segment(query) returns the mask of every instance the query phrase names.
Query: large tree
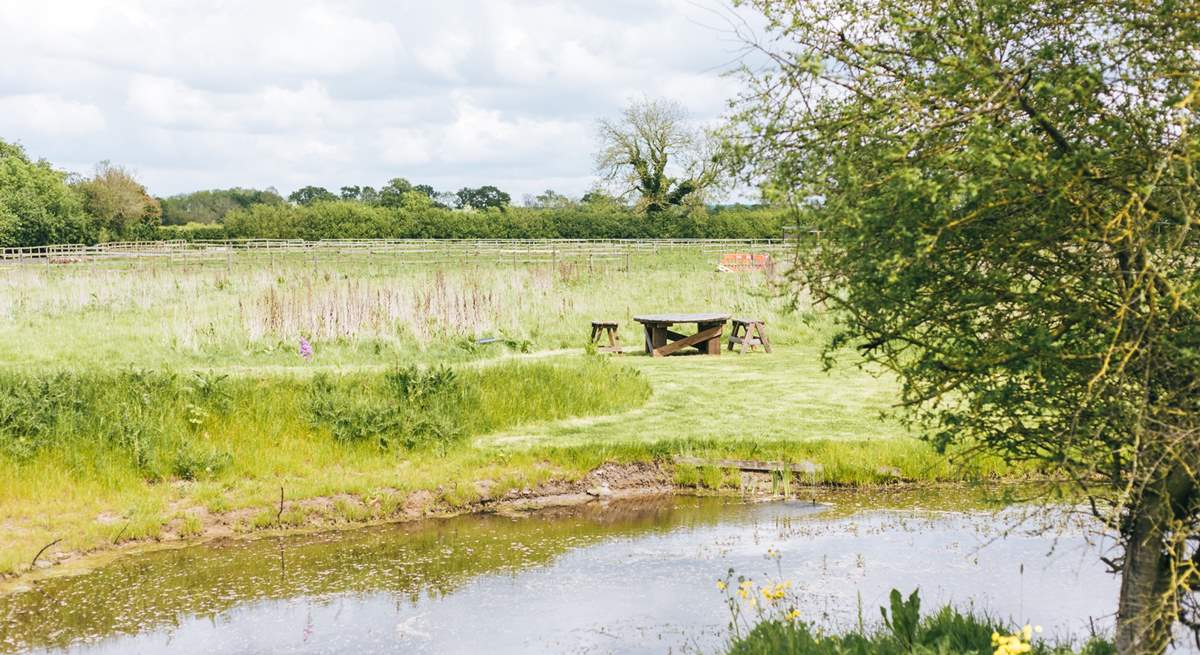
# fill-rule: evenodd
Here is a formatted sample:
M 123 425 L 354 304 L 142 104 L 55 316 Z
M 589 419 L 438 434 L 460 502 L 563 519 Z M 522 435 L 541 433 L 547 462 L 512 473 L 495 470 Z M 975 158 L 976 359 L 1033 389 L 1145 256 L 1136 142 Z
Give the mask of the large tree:
M 719 185 L 721 169 L 716 160 L 715 140 L 711 134 L 689 125 L 682 105 L 668 100 L 644 100 L 629 104 L 618 120 L 602 119 L 598 125 L 600 149 L 595 158 L 598 173 L 623 196 L 634 195 L 639 209 L 649 212 L 659 211 L 688 202 L 703 203 L 706 192 Z
M 149 238 L 161 223 L 162 210 L 158 200 L 150 196 L 145 188 L 128 169 L 105 162 L 98 164 L 92 177 L 81 180 L 74 185 L 83 198 L 84 210 L 92 216 L 100 228 L 102 239 L 130 238 L 135 239 Z
M 194 223 L 214 224 L 223 222 L 225 216 L 232 211 L 245 208 L 257 204 L 283 204 L 284 200 L 274 189 L 261 190 L 236 188 L 198 191 L 159 199 L 162 210 L 162 223 L 168 225 Z
M 492 208 L 503 209 L 511 203 L 511 195 L 490 184 L 476 188 L 464 187 L 456 193 L 456 203 L 459 208 L 483 209 Z
M 0 247 L 32 246 L 53 244 L 94 242 L 96 235 L 94 226 L 83 210 L 81 199 L 66 183 L 66 174 L 55 170 L 45 161 L 31 161 L 20 146 L 0 140 Z
M 308 206 L 320 202 L 325 202 L 335 200 L 339 197 L 323 187 L 309 185 L 292 192 L 288 197 L 288 201 L 297 205 Z
M 795 282 L 835 309 L 844 329 L 831 345 L 855 344 L 867 358 L 893 369 L 903 382 L 903 404 L 936 445 L 990 451 L 1015 462 L 1030 461 L 1070 477 L 1118 537 L 1123 552 L 1109 563 L 1122 574 L 1116 636 L 1120 653 L 1162 653 L 1177 619 L 1196 626 L 1195 589 L 1200 588 L 1197 472 L 1200 468 L 1200 215 L 1200 6 L 1196 1 L 1084 0 L 751 0 L 768 21 L 766 40 L 748 39 L 769 65 L 745 69 L 749 90 L 741 99 L 735 150 L 770 195 L 791 200 L 812 231 L 799 244 Z

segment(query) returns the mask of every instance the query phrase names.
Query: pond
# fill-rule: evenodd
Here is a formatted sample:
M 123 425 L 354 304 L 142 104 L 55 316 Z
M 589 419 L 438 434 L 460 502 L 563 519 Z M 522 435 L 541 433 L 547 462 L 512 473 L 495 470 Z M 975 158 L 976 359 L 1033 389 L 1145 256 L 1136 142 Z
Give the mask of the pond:
M 1101 547 L 1089 535 L 1084 521 L 1064 520 L 1065 512 L 1034 512 L 1017 507 L 986 509 L 962 494 L 926 491 L 883 495 L 836 493 L 801 501 L 754 503 L 730 498 L 662 497 L 542 511 L 524 516 L 476 515 L 313 535 L 218 542 L 126 558 L 84 575 L 43 579 L 27 591 L 0 596 L 0 651 L 95 653 L 482 653 L 718 653 L 727 636 L 729 611 L 715 583 L 731 569 L 757 579 L 790 579 L 804 618 L 835 628 L 876 621 L 890 589 L 920 589 L 925 609 L 949 603 L 1044 626 L 1048 634 L 1081 636 L 1111 624 L 1118 584 L 1097 559 Z

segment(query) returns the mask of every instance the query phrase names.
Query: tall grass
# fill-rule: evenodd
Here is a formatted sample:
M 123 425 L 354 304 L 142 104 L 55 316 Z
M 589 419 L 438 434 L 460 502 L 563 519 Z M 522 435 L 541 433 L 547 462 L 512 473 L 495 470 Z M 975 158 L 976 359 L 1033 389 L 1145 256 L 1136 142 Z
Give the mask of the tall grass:
M 592 358 L 566 364 L 508 361 L 491 366 L 462 369 L 405 367 L 384 372 L 298 377 L 249 378 L 207 373 L 184 374 L 135 370 L 61 372 L 48 374 L 0 372 L 0 466 L 22 469 L 39 458 L 73 462 L 69 470 L 80 477 L 124 468 L 151 483 L 172 479 L 220 478 L 235 461 L 257 467 L 271 466 L 256 447 L 284 427 L 293 439 L 330 440 L 353 448 L 367 443 L 381 451 L 403 452 L 432 447 L 443 452 L 469 436 L 530 421 L 615 411 L 644 402 L 650 389 L 636 372 L 611 365 L 605 360 Z
M 139 263 L 93 267 L 89 264 L 11 269 L 0 280 L 0 363 L 9 365 L 72 366 L 93 362 L 176 367 L 277 364 L 298 365 L 294 346 L 301 335 L 314 342 L 318 363 L 375 363 L 382 357 L 424 361 L 430 351 L 445 359 L 465 358 L 458 345 L 486 335 L 530 342 L 536 350 L 583 346 L 591 319 L 619 320 L 628 324 L 633 314 L 669 311 L 724 311 L 753 314 L 771 322 L 773 339 L 785 343 L 795 335 L 800 321 L 784 312 L 786 301 L 774 297 L 770 278 L 759 273 L 727 274 L 715 272 L 717 254 L 677 253 L 627 263 L 617 260 L 589 265 L 578 262 L 509 267 L 469 262 L 423 267 L 365 258 L 313 264 L 298 255 L 242 266 Z M 639 335 L 626 332 L 626 339 L 636 341 Z

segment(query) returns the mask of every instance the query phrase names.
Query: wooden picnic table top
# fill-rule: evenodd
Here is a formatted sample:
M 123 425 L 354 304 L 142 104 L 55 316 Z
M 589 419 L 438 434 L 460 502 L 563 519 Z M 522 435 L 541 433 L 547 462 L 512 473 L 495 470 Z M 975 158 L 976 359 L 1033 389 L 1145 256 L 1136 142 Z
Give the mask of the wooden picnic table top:
M 715 323 L 728 321 L 732 315 L 727 313 L 697 313 L 693 314 L 661 314 L 634 316 L 634 321 L 645 324 L 668 325 L 678 323 Z

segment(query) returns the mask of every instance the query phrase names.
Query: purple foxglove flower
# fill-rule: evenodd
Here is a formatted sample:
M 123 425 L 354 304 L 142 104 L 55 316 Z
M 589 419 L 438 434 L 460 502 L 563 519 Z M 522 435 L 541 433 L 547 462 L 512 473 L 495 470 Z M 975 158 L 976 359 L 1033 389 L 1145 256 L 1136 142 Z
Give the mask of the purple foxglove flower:
M 311 345 L 308 340 L 301 336 L 299 339 L 299 355 L 306 360 L 310 360 L 313 356 L 313 350 Z

